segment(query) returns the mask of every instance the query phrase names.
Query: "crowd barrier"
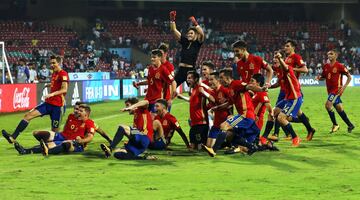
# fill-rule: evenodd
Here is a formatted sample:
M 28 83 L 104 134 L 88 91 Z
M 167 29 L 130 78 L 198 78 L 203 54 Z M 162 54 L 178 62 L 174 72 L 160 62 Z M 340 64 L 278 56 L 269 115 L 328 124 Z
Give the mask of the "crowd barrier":
M 70 82 L 66 98 L 66 106 L 73 106 L 78 101 L 82 101 L 87 103 L 100 102 L 110 100 L 118 100 L 133 97 L 141 97 L 146 95 L 147 86 L 142 86 L 138 89 L 134 88 L 132 84 L 133 81 L 138 81 L 140 80 L 128 79 L 116 79 L 114 80 L 95 80 L 73 81 Z M 46 83 L 40 83 L 36 84 L 6 84 L 0 85 L 0 113 L 13 112 L 29 110 L 44 101 L 44 96 L 50 93 L 50 88 L 44 87 Z M 325 86 L 325 81 L 317 81 L 312 77 L 301 77 L 300 82 L 302 86 Z M 360 86 L 360 75 L 354 75 L 349 86 Z M 178 87 L 177 93 L 185 92 L 189 89 L 185 83 L 182 87 Z M 278 80 L 275 78 L 270 82 L 274 83 Z M 342 81 L 346 81 L 345 77 Z

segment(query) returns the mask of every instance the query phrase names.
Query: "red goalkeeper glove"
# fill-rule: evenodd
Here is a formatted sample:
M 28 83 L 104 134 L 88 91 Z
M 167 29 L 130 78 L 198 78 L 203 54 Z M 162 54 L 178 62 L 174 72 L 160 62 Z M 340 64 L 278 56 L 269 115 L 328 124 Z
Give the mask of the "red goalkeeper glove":
M 190 16 L 192 17 L 189 17 L 189 19 L 192 23 L 194 26 L 198 26 L 199 25 L 197 21 L 194 16 Z
M 175 22 L 176 18 L 176 11 L 171 11 L 170 14 L 170 20 L 171 22 Z

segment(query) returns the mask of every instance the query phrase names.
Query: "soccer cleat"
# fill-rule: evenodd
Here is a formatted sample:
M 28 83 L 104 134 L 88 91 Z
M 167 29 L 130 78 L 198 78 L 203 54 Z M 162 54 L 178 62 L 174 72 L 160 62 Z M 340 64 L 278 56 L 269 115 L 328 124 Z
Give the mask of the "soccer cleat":
M 31 152 L 28 151 L 22 146 L 17 142 L 15 140 L 14 147 L 18 152 L 20 155 L 30 154 Z
M 268 136 L 268 140 L 275 142 L 278 142 L 279 141 L 279 137 L 277 135 L 273 134 Z
M 284 140 L 288 141 L 292 140 L 292 137 L 290 135 L 286 135 L 284 138 Z
M 158 160 L 158 158 L 156 156 L 152 155 L 145 155 L 144 158 L 146 160 Z
M 312 129 L 308 134 L 306 138 L 307 141 L 311 141 L 315 133 L 315 129 Z
M 40 141 L 40 148 L 41 146 L 43 156 L 48 156 L 49 155 L 49 151 L 48 147 L 42 138 Z
M 352 125 L 348 127 L 348 133 L 351 133 L 352 131 L 355 127 L 356 126 Z
M 2 130 L 2 134 L 5 139 L 10 143 L 8 144 L 14 144 L 15 143 L 15 139 L 11 136 L 13 135 L 8 134 L 5 130 Z
M 258 149 L 255 145 L 251 145 L 251 146 L 252 147 L 248 148 L 247 155 L 251 156 L 251 155 L 255 153 Z
M 294 147 L 298 147 L 300 144 L 301 140 L 298 136 L 292 139 L 292 146 Z
M 259 137 L 261 145 L 266 145 L 268 142 L 267 138 L 263 137 L 264 136 L 260 136 L 260 139 Z
M 104 143 L 100 144 L 101 149 L 104 151 L 106 159 L 107 158 L 109 158 L 110 157 L 112 152 L 111 148 L 110 148 L 104 144 L 102 144 Z
M 339 125 L 333 125 L 333 126 L 330 131 L 330 134 L 334 133 L 338 131 L 340 127 Z
M 206 145 L 203 144 L 201 145 L 204 151 L 205 150 L 208 154 L 209 156 L 214 157 L 215 157 L 216 154 L 213 149 L 206 146 Z
M 224 152 L 224 154 L 230 154 L 241 153 L 245 153 L 247 152 L 247 148 L 242 146 L 237 146 L 239 147 L 232 147 Z

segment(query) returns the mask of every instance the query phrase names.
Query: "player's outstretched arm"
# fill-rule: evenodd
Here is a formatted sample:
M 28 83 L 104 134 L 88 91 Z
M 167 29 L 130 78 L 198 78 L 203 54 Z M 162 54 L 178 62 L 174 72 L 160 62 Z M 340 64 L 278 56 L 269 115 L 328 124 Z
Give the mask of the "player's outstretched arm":
M 202 43 L 202 41 L 203 43 L 205 39 L 205 35 L 203 30 L 199 24 L 198 23 L 195 17 L 194 16 L 190 16 L 192 17 L 189 17 L 189 21 L 190 20 L 197 31 L 198 35 L 199 33 L 198 40 L 198 41 Z
M 147 100 L 142 100 L 137 103 L 130 106 L 126 108 L 123 108 L 121 111 L 123 112 L 136 109 L 136 108 L 143 107 L 147 107 L 149 105 L 149 101 Z
M 304 65 L 298 68 L 294 68 L 293 71 L 295 72 L 302 73 L 306 73 L 304 74 L 308 73 L 308 69 L 306 65 Z
M 205 91 L 203 87 L 199 87 L 199 92 L 208 99 L 210 99 L 208 100 L 212 102 L 215 103 L 215 98 L 210 94 L 206 91 Z
M 267 64 L 266 68 L 264 69 L 267 71 L 266 74 L 266 83 L 265 83 L 267 87 L 270 87 L 271 85 L 270 83 L 272 79 L 273 75 L 273 70 L 271 66 L 272 65 Z
M 96 131 L 98 133 L 111 144 L 112 141 L 108 134 L 103 130 L 99 127 Z
M 170 17 L 170 29 L 174 36 L 177 41 L 179 41 L 181 37 L 181 33 L 177 30 L 175 21 L 176 19 L 176 11 L 172 11 L 169 13 Z
M 277 60 L 278 58 L 279 64 L 280 62 L 280 66 L 284 71 L 288 71 L 289 67 L 285 62 L 282 57 L 281 53 L 280 52 L 276 52 L 274 56 Z
M 83 137 L 83 139 L 78 136 L 76 139 L 76 143 L 77 142 L 81 144 L 85 144 L 91 142 L 94 136 L 93 133 L 87 133 L 85 137 L 84 139 Z
M 185 96 L 181 94 L 179 94 L 176 96 L 180 99 L 184 100 L 188 102 L 190 101 L 190 98 Z

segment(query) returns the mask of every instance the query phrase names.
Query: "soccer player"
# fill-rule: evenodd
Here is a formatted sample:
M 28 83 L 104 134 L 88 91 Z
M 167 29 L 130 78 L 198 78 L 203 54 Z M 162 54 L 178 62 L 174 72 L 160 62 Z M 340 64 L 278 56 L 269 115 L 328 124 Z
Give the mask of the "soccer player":
M 266 63 L 260 56 L 256 56 L 251 54 L 247 51 L 247 43 L 244 41 L 240 40 L 235 42 L 232 46 L 235 56 L 239 58 L 239 60 L 237 63 L 237 70 L 238 74 L 243 82 L 248 83 L 250 82 L 251 77 L 255 74 L 261 73 L 261 69 L 265 69 L 267 71 L 266 76 L 266 81 L 265 85 L 270 88 L 270 83 L 272 78 L 273 72 L 271 66 Z
M 40 146 L 34 146 L 33 148 L 27 149 L 23 148 L 17 141 L 14 144 L 15 149 L 21 154 L 42 153 L 45 157 L 49 154 L 58 154 L 64 152 L 82 152 L 88 143 L 91 142 L 95 133 L 95 125 L 93 121 L 89 118 L 91 110 L 89 106 L 82 103 L 77 110 L 73 113 L 69 114 L 67 121 L 62 132 L 44 131 L 34 131 L 33 134 L 36 139 L 40 142 Z
M 62 108 L 65 104 L 65 96 L 68 88 L 68 84 L 69 78 L 67 72 L 61 69 L 61 64 L 62 58 L 55 56 L 50 57 L 50 64 L 53 71 L 50 87 L 50 93 L 45 96 L 45 102 L 39 105 L 25 114 L 24 118 L 20 122 L 12 134 L 7 133 L 5 130 L 2 130 L 2 134 L 7 141 L 11 144 L 14 143 L 19 134 L 25 130 L 31 120 L 37 117 L 46 115 L 50 115 L 51 121 L 52 131 L 56 132 L 60 131 L 59 130 L 60 121 L 62 113 Z
M 167 44 L 163 43 L 161 43 L 158 48 L 162 53 L 162 57 L 161 59 L 162 65 L 164 65 L 167 70 L 168 68 L 168 70 L 173 77 L 175 76 L 174 69 L 174 67 L 172 63 L 171 63 L 167 60 L 168 52 L 168 48 L 169 48 Z M 165 95 L 165 99 L 167 100 L 168 104 L 168 109 L 169 113 L 171 111 L 172 101 L 172 96 L 170 92 L 172 86 L 167 84 L 166 81 L 163 86 L 163 92 Z
M 300 55 L 295 53 L 296 43 L 295 41 L 291 40 L 287 40 L 285 43 L 284 50 L 287 57 L 286 56 L 285 64 L 292 66 L 293 71 L 297 79 L 299 79 L 300 75 L 300 73 L 308 73 L 308 70 L 305 64 Z M 300 109 L 298 115 L 293 117 L 294 122 L 302 122 L 306 128 L 308 133 L 307 136 L 307 140 L 310 141 L 312 140 L 314 133 L 315 135 L 315 130 L 311 125 L 307 116 Z M 303 102 L 303 94 L 300 88 L 301 96 Z M 280 52 L 279 55 L 281 55 Z
M 99 145 L 104 152 L 107 158 L 111 156 L 112 152 L 114 152 L 113 156 L 118 159 L 126 160 L 143 159 L 145 158 L 138 156 L 143 153 L 147 149 L 149 144 L 153 141 L 153 136 L 154 132 L 153 127 L 153 121 L 150 113 L 148 109 L 149 101 L 145 100 L 140 101 L 136 98 L 126 99 L 125 104 L 127 106 L 120 111 L 124 112 L 128 111 L 130 115 L 134 115 L 133 127 L 125 125 L 121 125 L 119 126 L 111 144 L 108 146 L 104 144 Z M 124 136 L 130 140 L 120 149 L 116 149 L 116 147 L 122 140 Z
M 176 82 L 175 82 L 173 77 L 165 66 L 161 62 L 163 54 L 162 53 L 159 49 L 154 49 L 151 53 L 151 60 L 152 66 L 149 67 L 149 72 L 146 81 L 143 81 L 138 83 L 134 82 L 133 84 L 137 89 L 139 85 L 148 85 L 147 93 L 145 97 L 145 98 L 149 103 L 148 108 L 152 113 L 156 113 L 154 106 L 156 100 L 164 98 L 163 87 L 165 83 L 172 86 L 171 87 L 170 94 L 172 100 L 176 93 Z
M 212 90 L 213 91 L 209 94 L 214 97 L 215 101 L 214 104 L 210 103 L 210 106 L 212 106 L 209 110 L 209 112 L 213 112 L 214 114 L 214 122 L 212 126 L 211 127 L 208 137 L 206 145 L 208 147 L 212 147 L 215 143 L 218 134 L 221 132 L 220 128 L 221 122 L 222 124 L 226 120 L 228 116 L 232 114 L 231 109 L 228 107 L 222 107 L 222 105 L 227 103 L 229 98 L 230 98 L 228 89 L 220 84 L 219 72 L 212 72 L 209 76 L 209 84 Z
M 187 30 L 186 38 L 177 30 L 175 21 L 176 19 L 176 11 L 170 11 L 170 28 L 176 40 L 180 43 L 182 47 L 180 53 L 180 61 L 178 70 L 175 76 L 175 80 L 178 87 L 179 86 L 186 81 L 187 76 L 187 72 L 190 71 L 195 70 L 195 67 L 199 51 L 204 41 L 205 37 L 203 30 L 196 20 L 194 16 L 192 16 L 188 19 L 192 22 L 193 26 Z
M 291 135 L 292 139 L 292 144 L 295 148 L 300 145 L 300 139 L 295 132 L 292 127 L 290 121 L 297 116 L 299 111 L 302 104 L 302 95 L 300 89 L 300 84 L 293 70 L 294 66 L 290 61 L 289 57 L 284 61 L 280 52 L 276 52 L 274 56 L 279 62 L 282 70 L 284 74 L 283 75 L 285 95 L 285 105 L 277 117 L 277 121 L 278 120 L 285 133 Z
M 214 157 L 216 154 L 216 150 L 220 148 L 221 144 L 225 141 L 229 131 L 233 132 L 233 144 L 243 146 L 247 148 L 247 154 L 250 155 L 254 153 L 257 148 L 255 142 L 255 140 L 258 136 L 260 132 L 259 128 L 256 126 L 254 109 L 248 89 L 255 92 L 260 91 L 264 91 L 267 89 L 266 87 L 260 88 L 254 85 L 246 83 L 240 80 L 234 80 L 232 76 L 232 69 L 222 69 L 219 75 L 222 85 L 229 87 L 229 104 L 234 104 L 238 114 L 230 117 L 224 122 L 219 126 L 222 132 L 217 135 L 216 141 L 212 149 L 204 145 L 203 146 L 204 150 L 211 156 Z M 226 103 L 224 106 L 227 107 Z
M 191 95 L 189 99 L 181 95 L 177 95 L 180 98 L 190 102 L 190 114 L 191 126 L 189 136 L 192 149 L 199 150 L 202 144 L 206 144 L 209 127 L 208 122 L 207 112 L 205 110 L 203 106 L 203 102 L 208 98 L 209 98 L 211 102 L 215 102 L 215 100 L 200 84 L 200 77 L 198 73 L 194 71 L 189 71 L 187 77 L 187 83 L 191 90 Z
M 330 63 L 326 63 L 323 67 L 323 71 L 321 75 L 316 78 L 319 80 L 325 80 L 328 94 L 328 99 L 325 104 L 325 107 L 333 124 L 330 133 L 336 132 L 340 128 L 336 121 L 335 114 L 332 107 L 334 107 L 340 116 L 347 125 L 348 127 L 348 131 L 350 134 L 355 127 L 348 118 L 344 110 L 342 103 L 341 96 L 350 82 L 352 78 L 349 72 L 344 65 L 337 61 L 338 53 L 336 50 L 330 50 L 327 54 L 328 60 L 329 58 Z M 344 74 L 347 78 L 345 85 L 343 85 L 342 80 Z
M 163 150 L 166 149 L 171 142 L 171 138 L 173 137 L 175 130 L 178 132 L 185 144 L 187 148 L 191 148 L 189 144 L 188 140 L 179 123 L 177 119 L 166 110 L 168 110 L 167 106 L 167 101 L 163 99 L 158 99 L 155 104 L 155 107 L 157 115 L 155 117 L 155 121 L 159 121 L 161 126 L 162 131 L 163 129 L 163 134 L 158 134 L 160 136 L 155 136 L 157 135 L 156 130 L 154 133 L 154 141 L 149 145 L 149 149 Z M 154 131 L 156 125 L 154 123 Z

